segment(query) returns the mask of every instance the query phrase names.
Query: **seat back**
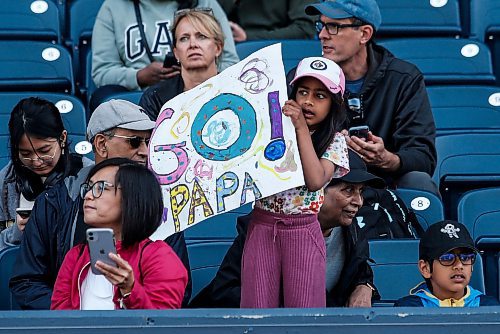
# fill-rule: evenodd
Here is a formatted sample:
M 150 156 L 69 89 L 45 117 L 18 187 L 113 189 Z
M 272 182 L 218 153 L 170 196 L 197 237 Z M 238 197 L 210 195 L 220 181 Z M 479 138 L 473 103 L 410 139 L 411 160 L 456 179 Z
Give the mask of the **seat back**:
M 91 43 L 93 27 L 98 13 L 104 0 L 76 0 L 70 2 L 69 9 L 69 41 L 68 43 L 73 52 L 74 74 L 80 90 L 86 92 L 89 82 L 86 81 L 86 73 L 91 70 L 88 67 L 86 59 L 91 51 Z
M 59 43 L 61 39 L 59 13 L 57 6 L 54 2 L 50 1 L 16 0 L 2 0 L 0 3 L 0 40 L 35 40 Z
M 187 245 L 189 255 L 192 281 L 192 296 L 196 296 L 215 276 L 224 257 L 227 251 L 232 244 L 232 241 L 212 241 L 208 242 L 194 242 Z
M 460 17 L 459 1 L 455 0 L 443 1 L 438 4 L 432 1 L 398 0 L 377 0 L 382 16 L 382 23 L 377 33 L 377 37 L 393 37 L 397 36 L 401 37 L 416 36 L 459 36 L 462 32 Z
M 5 133 L 0 133 L 0 170 L 6 165 L 7 165 L 10 160 L 10 150 L 8 142 L 9 142 L 8 135 L 4 134 Z
M 482 251 L 485 262 L 485 281 L 487 290 L 490 295 L 500 297 L 500 269 L 499 265 L 500 243 L 500 188 L 487 188 L 470 191 L 464 194 L 460 200 L 458 206 L 458 220 L 467 226 L 476 245 Z
M 67 50 L 59 45 L 44 42 L 22 41 L 0 41 L 0 91 L 45 91 L 74 93 L 74 87 L 71 58 Z
M 251 41 L 236 43 L 236 50 L 240 59 L 244 59 L 252 53 L 265 47 L 277 43 L 282 43 L 282 54 L 285 71 L 286 74 L 292 69 L 296 67 L 302 58 L 317 56 L 321 56 L 321 43 L 317 40 L 257 40 Z
M 0 280 L 0 310 L 15 310 L 20 309 L 18 304 L 14 299 L 10 291 L 9 286 L 9 281 L 11 277 L 13 268 L 17 255 L 19 251 L 19 247 L 18 246 L 14 247 L 9 247 L 4 249 L 0 251 L 0 273 L 1 271 Z
M 491 53 L 487 46 L 481 42 L 467 39 L 443 38 L 407 38 L 403 39 L 394 39 L 381 41 L 380 44 L 385 47 L 398 58 L 405 60 L 416 65 L 423 74 L 426 83 L 430 85 L 443 84 L 495 84 L 495 79 L 491 57 Z
M 445 209 L 445 217 L 452 219 L 456 219 L 456 211 L 458 200 L 463 193 L 469 190 L 500 185 L 500 146 L 500 133 L 481 133 L 450 134 L 436 137 L 436 147 L 438 154 L 438 159 L 433 178 L 439 186 Z
M 419 240 L 403 239 L 396 240 L 369 240 L 370 256 L 375 262 L 371 267 L 374 273 L 374 283 L 378 290 L 381 296 L 381 304 L 390 304 L 395 302 L 396 300 L 409 294 L 410 290 L 424 280 L 417 268 L 418 260 L 418 250 Z M 474 288 L 480 291 L 484 292 L 485 290 L 482 259 L 479 255 L 474 265 L 473 273 L 470 284 Z
M 252 203 L 248 203 L 241 207 L 217 216 L 205 220 L 193 226 L 186 229 L 184 233 L 187 242 L 193 241 L 222 240 L 228 240 L 233 241 L 237 234 L 236 226 L 237 218 L 240 216 L 248 214 L 252 209 Z
M 479 132 L 500 132 L 500 88 L 495 86 L 474 86 L 470 85 L 462 86 L 453 86 L 428 86 L 427 90 L 430 101 L 438 135 L 453 133 Z
M 414 189 L 398 188 L 395 193 L 403 199 L 408 208 L 410 208 L 415 214 L 421 226 L 425 231 L 432 224 L 433 224 L 444 219 L 444 211 L 443 204 L 440 198 L 430 192 Z

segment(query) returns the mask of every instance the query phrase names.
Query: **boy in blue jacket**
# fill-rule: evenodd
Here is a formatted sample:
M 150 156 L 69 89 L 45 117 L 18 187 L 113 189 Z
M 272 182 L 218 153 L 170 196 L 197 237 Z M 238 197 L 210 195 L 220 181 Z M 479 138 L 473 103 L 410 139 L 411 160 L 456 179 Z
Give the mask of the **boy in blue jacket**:
M 396 301 L 395 306 L 445 307 L 472 307 L 498 305 L 498 301 L 494 298 L 487 296 L 468 285 L 472 276 L 473 266 L 478 252 L 469 233 L 464 225 L 455 221 L 445 220 L 431 225 L 420 240 L 418 269 L 425 280 L 410 291 L 410 295 Z

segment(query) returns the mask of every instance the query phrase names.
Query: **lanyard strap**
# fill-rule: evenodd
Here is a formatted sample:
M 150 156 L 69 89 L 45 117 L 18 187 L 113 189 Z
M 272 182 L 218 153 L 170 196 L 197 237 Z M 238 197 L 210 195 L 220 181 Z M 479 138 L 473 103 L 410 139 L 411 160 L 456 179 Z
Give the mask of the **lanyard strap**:
M 141 37 L 141 43 L 145 49 L 149 59 L 151 63 L 154 61 L 150 48 L 146 39 L 141 15 L 139 5 L 139 1 L 141 0 L 134 0 L 134 7 L 136 18 L 138 24 Z M 170 37 L 168 37 L 169 41 L 170 43 Z

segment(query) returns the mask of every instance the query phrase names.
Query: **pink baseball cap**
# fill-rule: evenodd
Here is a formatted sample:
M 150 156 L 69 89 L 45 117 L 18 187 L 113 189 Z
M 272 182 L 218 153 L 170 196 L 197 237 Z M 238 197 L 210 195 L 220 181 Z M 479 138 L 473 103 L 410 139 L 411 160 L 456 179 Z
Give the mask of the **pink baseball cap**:
M 321 81 L 332 94 L 341 93 L 343 96 L 345 89 L 345 77 L 341 68 L 333 61 L 323 57 L 308 57 L 301 60 L 296 69 L 295 78 L 289 83 L 292 85 L 299 79 L 303 77 L 313 77 Z

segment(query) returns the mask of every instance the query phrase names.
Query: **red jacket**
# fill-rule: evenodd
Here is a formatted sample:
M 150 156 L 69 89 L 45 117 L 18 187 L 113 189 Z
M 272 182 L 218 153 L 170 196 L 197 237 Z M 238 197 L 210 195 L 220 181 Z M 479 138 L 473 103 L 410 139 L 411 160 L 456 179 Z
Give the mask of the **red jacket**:
M 181 261 L 169 246 L 162 240 L 151 242 L 147 239 L 127 249 L 122 249 L 120 240 L 116 245 L 118 254 L 130 264 L 133 269 L 135 281 L 130 295 L 122 301 L 126 309 L 171 309 L 180 308 L 188 279 L 187 271 Z M 90 268 L 90 257 L 87 245 L 78 245 L 70 250 L 65 257 L 56 280 L 52 297 L 51 309 L 67 309 L 80 310 L 81 301 L 80 288 Z M 121 291 L 115 285 L 113 298 L 116 308 L 120 308 Z M 142 251 L 141 263 L 142 275 L 139 270 L 139 260 Z

